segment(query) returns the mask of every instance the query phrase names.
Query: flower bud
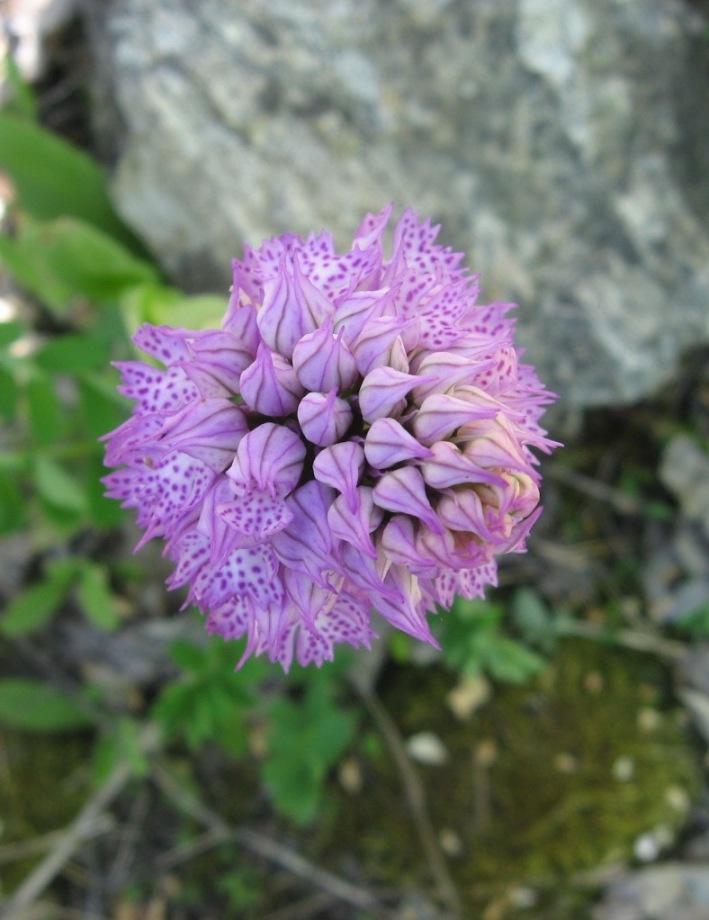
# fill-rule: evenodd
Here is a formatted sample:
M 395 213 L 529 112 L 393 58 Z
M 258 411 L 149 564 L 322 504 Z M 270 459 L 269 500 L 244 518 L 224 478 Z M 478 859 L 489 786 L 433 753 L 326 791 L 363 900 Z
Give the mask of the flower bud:
M 288 361 L 279 354 L 271 352 L 267 346 L 261 344 L 258 349 L 256 359 L 241 375 L 239 383 L 240 394 L 249 408 L 265 416 L 280 417 L 288 415 L 295 411 L 304 392 L 293 368 Z
M 333 334 L 333 321 L 329 317 L 321 327 L 303 337 L 295 346 L 293 352 L 293 367 L 302 386 L 312 392 L 328 392 L 334 388 L 340 391 L 348 389 L 353 385 L 359 375 L 354 357 L 343 339 L 342 328 L 337 335 Z
M 347 402 L 336 396 L 334 388 L 328 394 L 318 393 L 310 393 L 301 400 L 298 409 L 298 421 L 304 435 L 311 443 L 324 447 L 333 444 L 344 436 L 352 423 L 352 412 Z

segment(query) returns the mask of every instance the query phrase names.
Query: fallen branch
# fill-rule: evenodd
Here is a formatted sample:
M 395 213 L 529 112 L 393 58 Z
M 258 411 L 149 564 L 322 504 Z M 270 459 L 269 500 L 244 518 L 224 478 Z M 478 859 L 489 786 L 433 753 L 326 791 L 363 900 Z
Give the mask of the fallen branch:
M 666 639 L 655 633 L 625 628 L 617 629 L 601 624 L 597 624 L 586 621 L 571 620 L 564 625 L 563 632 L 564 636 L 588 639 L 601 642 L 605 641 L 611 644 L 633 650 L 650 653 L 674 661 L 685 659 L 689 647 L 684 643 L 676 640 Z
M 205 827 L 209 833 L 209 844 L 232 842 L 280 867 L 325 892 L 337 900 L 385 920 L 393 920 L 394 914 L 380 902 L 376 896 L 313 864 L 287 847 L 256 831 L 245 828 L 233 828 L 170 775 L 160 764 L 155 763 L 151 774 L 157 785 L 180 809 Z M 198 838 L 204 843 L 204 838 Z
M 104 811 L 122 790 L 132 775 L 128 760 L 121 759 L 105 781 L 86 803 L 72 823 L 63 831 L 58 834 L 55 841 L 47 855 L 21 884 L 0 912 L 0 920 L 20 920 L 20 915 L 27 910 L 61 872 L 82 844 L 96 835 L 96 826 L 105 826 Z M 157 732 L 154 726 L 149 726 L 144 730 L 140 746 L 148 752 L 157 745 Z

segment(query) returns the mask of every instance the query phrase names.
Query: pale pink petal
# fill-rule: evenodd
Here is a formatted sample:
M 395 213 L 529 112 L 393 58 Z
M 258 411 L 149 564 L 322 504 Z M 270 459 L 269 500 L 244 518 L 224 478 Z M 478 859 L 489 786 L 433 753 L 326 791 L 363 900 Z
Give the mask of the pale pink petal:
M 304 443 L 299 436 L 286 427 L 269 422 L 260 425 L 240 440 L 233 463 L 227 471 L 229 478 L 238 485 L 270 492 L 275 497 L 284 497 L 293 490 L 300 478 L 306 451 Z
M 358 373 L 354 357 L 343 339 L 343 329 L 335 335 L 332 320 L 329 316 L 324 323 L 315 331 L 304 336 L 295 346 L 293 352 L 293 367 L 302 387 L 313 392 L 328 392 L 333 389 L 340 391 L 348 389 L 357 381 Z
M 364 446 L 364 453 L 368 463 L 374 468 L 382 470 L 407 460 L 424 459 L 432 456 L 431 450 L 420 444 L 396 419 L 378 419 L 373 423 L 366 436 Z
M 325 485 L 335 488 L 344 495 L 351 513 L 357 508 L 357 490 L 365 465 L 365 451 L 360 444 L 352 441 L 338 443 L 324 449 L 318 454 L 313 463 L 313 472 L 316 479 Z
M 255 361 L 241 373 L 239 381 L 239 392 L 249 408 L 265 416 L 280 417 L 288 415 L 294 412 L 305 392 L 297 377 L 294 369 L 288 361 L 262 344 L 258 349 Z
M 418 382 L 418 376 L 400 372 L 389 367 L 379 367 L 370 371 L 365 377 L 361 385 L 359 393 L 359 408 L 365 421 L 372 423 L 379 419 L 400 415 L 405 405 L 404 398 Z
M 298 421 L 305 437 L 313 444 L 324 447 L 332 445 L 345 435 L 352 423 L 353 417 L 351 408 L 346 401 L 336 396 L 336 390 L 332 389 L 328 394 L 320 393 L 310 393 L 302 399 L 298 407 Z
M 420 472 L 413 467 L 403 467 L 399 469 L 385 473 L 377 482 L 373 491 L 374 502 L 385 510 L 407 514 L 424 521 L 436 532 L 441 532 L 443 528 L 427 497 L 423 478 Z

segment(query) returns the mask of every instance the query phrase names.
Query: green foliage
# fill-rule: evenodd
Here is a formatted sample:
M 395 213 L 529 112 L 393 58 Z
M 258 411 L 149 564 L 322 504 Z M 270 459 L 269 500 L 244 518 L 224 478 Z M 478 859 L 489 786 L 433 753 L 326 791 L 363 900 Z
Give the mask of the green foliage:
M 17 678 L 0 679 L 0 722 L 12 728 L 37 732 L 58 732 L 83 728 L 91 725 L 91 719 L 84 709 L 63 693 L 40 681 Z
M 74 575 L 73 566 L 67 566 L 63 561 L 48 565 L 44 578 L 24 590 L 13 599 L 0 619 L 0 633 L 6 637 L 13 637 L 29 634 L 45 625 L 59 608 L 68 592 Z
M 525 645 L 546 655 L 552 654 L 556 650 L 559 639 L 567 634 L 569 627 L 573 625 L 574 618 L 564 610 L 552 611 L 537 592 L 531 588 L 519 588 L 512 597 L 510 612 L 513 625 Z
M 346 661 L 317 670 L 296 668 L 288 680 L 293 696 L 276 693 L 268 684 L 274 678 L 271 669 L 259 659 L 251 659 L 236 673 L 234 645 L 215 638 L 203 647 L 184 641 L 175 642 L 171 649 L 172 658 L 182 671 L 181 677 L 163 689 L 151 712 L 169 739 L 183 742 L 195 752 L 207 744 L 215 744 L 233 756 L 242 757 L 248 753 L 248 729 L 253 719 L 266 726 L 268 743 L 262 774 L 278 811 L 298 824 L 308 824 L 315 818 L 322 802 L 327 775 L 353 739 L 358 720 L 354 710 L 342 706 L 337 696 Z
M 152 714 L 161 724 L 168 737 L 182 740 L 192 751 L 209 742 L 215 743 L 232 755 L 242 755 L 246 750 L 246 715 L 254 705 L 256 684 L 263 673 L 261 661 L 251 661 L 239 673 L 234 673 L 235 655 L 233 646 L 217 638 L 201 648 L 188 641 L 178 641 L 170 648 L 173 659 L 182 671 L 181 677 L 164 688 L 152 710 Z
M 50 220 L 67 217 L 77 218 L 139 253 L 142 247 L 116 214 L 109 197 L 103 171 L 89 156 L 27 118 L 6 112 L 0 113 L 0 168 L 9 175 L 15 188 L 22 210 L 38 220 Z
M 10 638 L 31 634 L 46 625 L 60 608 L 69 593 L 74 589 L 77 602 L 82 612 L 93 625 L 99 628 L 109 630 L 116 628 L 119 622 L 115 599 L 110 589 L 107 565 L 78 557 L 65 557 L 47 564 L 41 578 L 19 593 L 10 603 L 0 619 L 0 635 Z
M 36 120 L 39 113 L 39 107 L 33 91 L 25 81 L 15 60 L 11 55 L 6 54 L 0 64 L 0 82 L 4 81 L 9 90 L 9 99 L 5 104 L 4 111 L 32 120 Z
M 78 567 L 77 598 L 80 608 L 88 620 L 99 629 L 112 630 L 119 626 L 120 619 L 115 600 L 110 588 L 108 568 L 104 565 L 81 559 Z
M 353 739 L 357 725 L 357 718 L 353 710 L 345 709 L 337 697 L 337 668 L 327 667 L 319 671 L 307 671 L 302 673 L 300 693 L 295 699 L 284 697 L 275 700 L 269 710 L 268 754 L 262 774 L 272 793 L 274 803 L 278 810 L 295 822 L 304 825 L 311 823 L 317 815 L 322 799 L 324 785 L 328 772 L 339 760 Z
M 484 671 L 499 680 L 520 684 L 542 671 L 546 662 L 542 656 L 505 633 L 503 626 L 504 609 L 499 605 L 480 600 L 469 601 L 458 599 L 449 613 L 444 614 L 435 621 L 437 636 L 443 648 L 444 660 L 449 667 L 467 676 L 475 676 Z
M 224 870 L 219 876 L 217 884 L 218 890 L 226 896 L 230 910 L 234 912 L 233 916 L 243 916 L 243 912 L 256 908 L 260 905 L 263 897 L 263 885 L 258 876 L 249 865 L 238 865 Z
M 709 605 L 704 605 L 690 611 L 675 621 L 673 625 L 679 631 L 697 640 L 705 640 L 709 635 Z
M 13 237 L 0 238 L 0 258 L 23 286 L 41 300 L 58 315 L 64 315 L 80 298 L 87 298 L 98 304 L 109 304 L 118 300 L 127 290 L 139 285 L 157 282 L 159 276 L 155 268 L 135 255 L 103 230 L 73 217 L 59 217 L 43 223 L 23 213 L 17 222 L 17 230 Z
M 215 328 L 219 326 L 225 307 L 225 300 L 223 296 L 210 294 L 187 296 L 172 288 L 157 284 L 145 284 L 129 289 L 121 299 L 121 309 L 127 328 L 134 329 L 147 322 L 158 325 L 167 324 L 174 326 L 194 329 Z
M 150 763 L 141 743 L 140 734 L 140 723 L 128 716 L 119 716 L 112 721 L 111 730 L 103 733 L 99 738 L 95 746 L 93 761 L 94 778 L 97 783 L 103 783 L 117 764 L 122 761 L 126 762 L 133 776 L 138 777 L 144 777 L 149 773 Z
M 103 498 L 98 484 L 103 449 L 96 439 L 125 418 L 124 399 L 117 393 L 108 362 L 116 321 L 108 316 L 105 326 L 62 334 L 37 345 L 31 326 L 18 320 L 0 324 L 0 413 L 9 427 L 0 452 L 0 493 L 5 499 L 0 505 L 0 535 L 30 525 L 38 543 L 54 542 L 86 526 L 111 527 L 121 518 L 120 510 Z M 124 341 L 119 333 L 114 340 L 121 347 Z

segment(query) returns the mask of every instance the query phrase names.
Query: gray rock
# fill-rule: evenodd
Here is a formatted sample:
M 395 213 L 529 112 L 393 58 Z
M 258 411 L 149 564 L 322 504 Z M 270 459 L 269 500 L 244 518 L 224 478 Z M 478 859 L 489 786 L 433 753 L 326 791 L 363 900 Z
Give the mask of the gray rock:
M 569 407 L 627 402 L 653 390 L 671 375 L 682 349 L 709 341 L 709 231 L 703 219 L 709 204 L 709 83 L 701 18 L 682 0 L 395 0 L 199 0 L 109 0 L 86 4 L 96 62 L 94 82 L 96 124 L 116 161 L 113 188 L 118 208 L 143 235 L 170 273 L 191 288 L 224 289 L 229 282 L 229 262 L 242 246 L 286 230 L 304 233 L 325 226 L 344 244 L 364 213 L 392 200 L 433 215 L 444 224 L 443 241 L 469 253 L 469 265 L 482 272 L 486 298 L 519 301 L 520 336 L 543 377 Z
M 678 864 L 665 864 L 625 875 L 612 883 L 601 903 L 591 912 L 592 920 L 705 920 L 709 915 L 709 865 L 690 866 Z
M 79 0 L 4 0 L 2 7 L 2 33 L 0 37 L 0 49 L 7 43 L 12 50 L 14 59 L 25 79 L 33 81 L 44 75 L 48 62 L 46 46 L 47 39 L 54 35 L 67 25 L 77 11 Z
M 704 531 L 705 535 L 709 536 L 709 454 L 705 451 L 688 435 L 680 434 L 670 440 L 663 452 L 659 473 L 661 481 L 676 497 L 686 518 L 691 521 L 697 521 Z M 707 308 L 709 314 L 709 304 Z

